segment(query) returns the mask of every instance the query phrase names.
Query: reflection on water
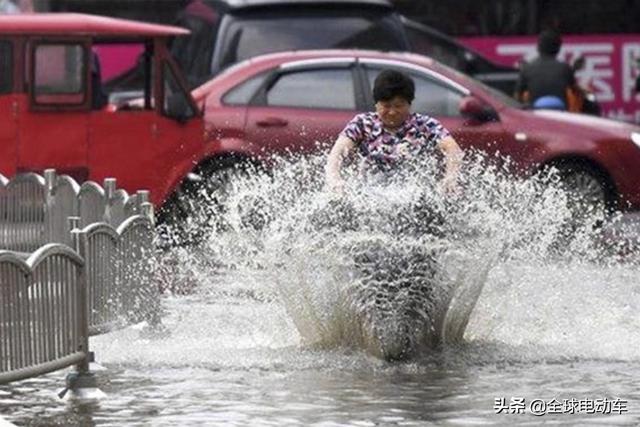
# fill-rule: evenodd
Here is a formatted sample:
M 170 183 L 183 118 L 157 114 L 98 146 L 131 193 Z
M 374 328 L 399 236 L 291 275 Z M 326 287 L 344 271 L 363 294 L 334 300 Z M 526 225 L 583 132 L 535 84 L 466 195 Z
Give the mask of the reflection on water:
M 436 190 L 430 165 L 421 164 L 405 180 L 350 187 L 347 204 L 341 207 L 323 191 L 319 176 L 322 158 L 282 164 L 271 176 L 255 175 L 237 181 L 227 202 L 224 226 L 213 231 L 207 243 L 198 248 L 176 248 L 164 255 L 163 288 L 174 290 L 165 295 L 167 336 L 155 340 L 141 334 L 140 326 L 92 338 L 91 343 L 98 362 L 108 370 L 96 373 L 107 398 L 94 403 L 62 402 L 54 394 L 63 383 L 64 372 L 0 387 L 0 414 L 18 425 L 354 425 L 434 425 L 451 424 L 538 425 L 542 422 L 607 425 L 637 425 L 640 421 L 640 271 L 627 242 L 611 239 L 609 230 L 595 227 L 598 217 L 586 217 L 581 224 L 571 223 L 565 194 L 546 177 L 517 181 L 471 157 L 465 171 L 464 192 L 448 199 Z M 629 403 L 623 414 L 495 414 L 495 399 L 547 400 L 620 398 Z M 425 345 L 408 360 L 390 363 L 375 355 L 361 335 L 392 322 L 412 325 L 403 332 L 422 330 Z M 442 212 L 447 221 L 433 223 L 435 229 L 421 230 L 426 221 L 421 212 Z M 370 266 L 384 265 L 385 275 Z M 429 292 L 414 283 L 428 283 Z M 431 209 L 415 210 L 422 203 Z

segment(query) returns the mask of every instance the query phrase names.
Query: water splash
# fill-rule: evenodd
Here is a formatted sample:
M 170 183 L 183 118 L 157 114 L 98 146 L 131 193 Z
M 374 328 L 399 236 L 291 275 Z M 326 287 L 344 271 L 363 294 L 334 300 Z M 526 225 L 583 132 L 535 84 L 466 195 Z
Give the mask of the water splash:
M 203 248 L 190 253 L 190 261 L 185 263 L 185 250 L 179 257 L 181 265 L 188 265 L 191 282 L 210 280 L 212 271 L 225 271 L 237 283 L 252 284 L 251 293 L 282 302 L 305 344 L 323 348 L 357 347 L 386 358 L 403 358 L 443 343 L 460 343 L 464 337 L 487 339 L 487 333 L 468 327 L 477 302 L 487 284 L 496 282 L 495 273 L 519 264 L 562 268 L 597 263 L 601 270 L 618 264 L 626 244 L 601 225 L 603 218 L 599 212 L 582 212 L 577 222 L 569 198 L 554 173 L 517 179 L 509 172 L 508 162 L 499 162 L 476 153 L 467 153 L 458 194 L 446 195 L 437 187 L 438 165 L 436 161 L 421 159 L 393 177 L 361 179 L 355 169 L 347 169 L 347 194 L 340 199 L 324 190 L 323 156 L 294 159 L 277 159 L 271 172 L 255 171 L 235 178 L 228 189 L 222 216 L 217 217 L 216 225 Z

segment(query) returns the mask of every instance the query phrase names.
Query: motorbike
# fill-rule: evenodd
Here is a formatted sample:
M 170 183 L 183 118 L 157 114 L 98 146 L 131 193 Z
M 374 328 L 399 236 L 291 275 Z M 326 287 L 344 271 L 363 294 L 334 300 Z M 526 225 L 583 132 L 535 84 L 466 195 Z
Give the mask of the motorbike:
M 346 197 L 335 200 L 312 214 L 311 222 L 319 230 L 329 230 L 358 236 L 349 240 L 344 250 L 351 255 L 352 281 L 344 284 L 348 301 L 346 305 L 353 319 L 353 331 L 351 345 L 365 349 L 368 353 L 388 361 L 407 360 L 425 351 L 437 347 L 442 341 L 442 330 L 449 301 L 452 295 L 450 286 L 442 267 L 441 258 L 449 246 L 446 239 L 448 226 L 444 210 L 425 197 L 418 197 L 413 203 L 387 204 L 384 208 L 376 207 L 377 219 L 372 222 L 367 214 L 357 210 Z

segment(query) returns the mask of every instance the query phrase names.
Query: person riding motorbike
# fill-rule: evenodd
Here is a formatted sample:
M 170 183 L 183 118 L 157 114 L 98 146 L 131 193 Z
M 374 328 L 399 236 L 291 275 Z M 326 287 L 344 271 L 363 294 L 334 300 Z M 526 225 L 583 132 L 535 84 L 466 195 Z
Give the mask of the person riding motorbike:
M 577 83 L 575 77 L 575 71 L 584 63 L 578 60 L 573 67 L 557 59 L 562 43 L 560 35 L 554 30 L 545 30 L 539 35 L 537 48 L 539 56 L 529 63 L 523 63 L 520 68 L 520 72 L 516 87 L 515 98 L 524 103 L 529 104 L 534 108 L 541 108 L 579 112 L 583 112 L 587 101 L 585 92 Z
M 399 167 L 404 161 L 416 156 L 425 155 L 432 147 L 436 147 L 444 154 L 445 172 L 441 184 L 446 192 L 455 192 L 457 188 L 457 180 L 463 153 L 456 141 L 440 122 L 428 115 L 411 112 L 411 104 L 415 96 L 415 84 L 409 76 L 397 70 L 385 69 L 380 72 L 374 81 L 373 95 L 376 111 L 358 114 L 348 123 L 335 142 L 329 154 L 325 169 L 326 182 L 331 190 L 342 193 L 344 184 L 340 171 L 344 160 L 354 151 L 359 152 L 362 161 L 361 170 L 370 173 L 388 173 Z

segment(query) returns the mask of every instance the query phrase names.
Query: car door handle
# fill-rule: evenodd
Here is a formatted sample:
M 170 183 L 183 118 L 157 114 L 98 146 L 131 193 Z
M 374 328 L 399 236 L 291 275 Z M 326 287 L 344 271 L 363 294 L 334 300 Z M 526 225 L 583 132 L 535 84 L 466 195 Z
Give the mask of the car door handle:
M 260 127 L 283 127 L 288 125 L 288 121 L 284 119 L 275 117 L 270 117 L 260 120 L 259 120 L 255 123 Z

